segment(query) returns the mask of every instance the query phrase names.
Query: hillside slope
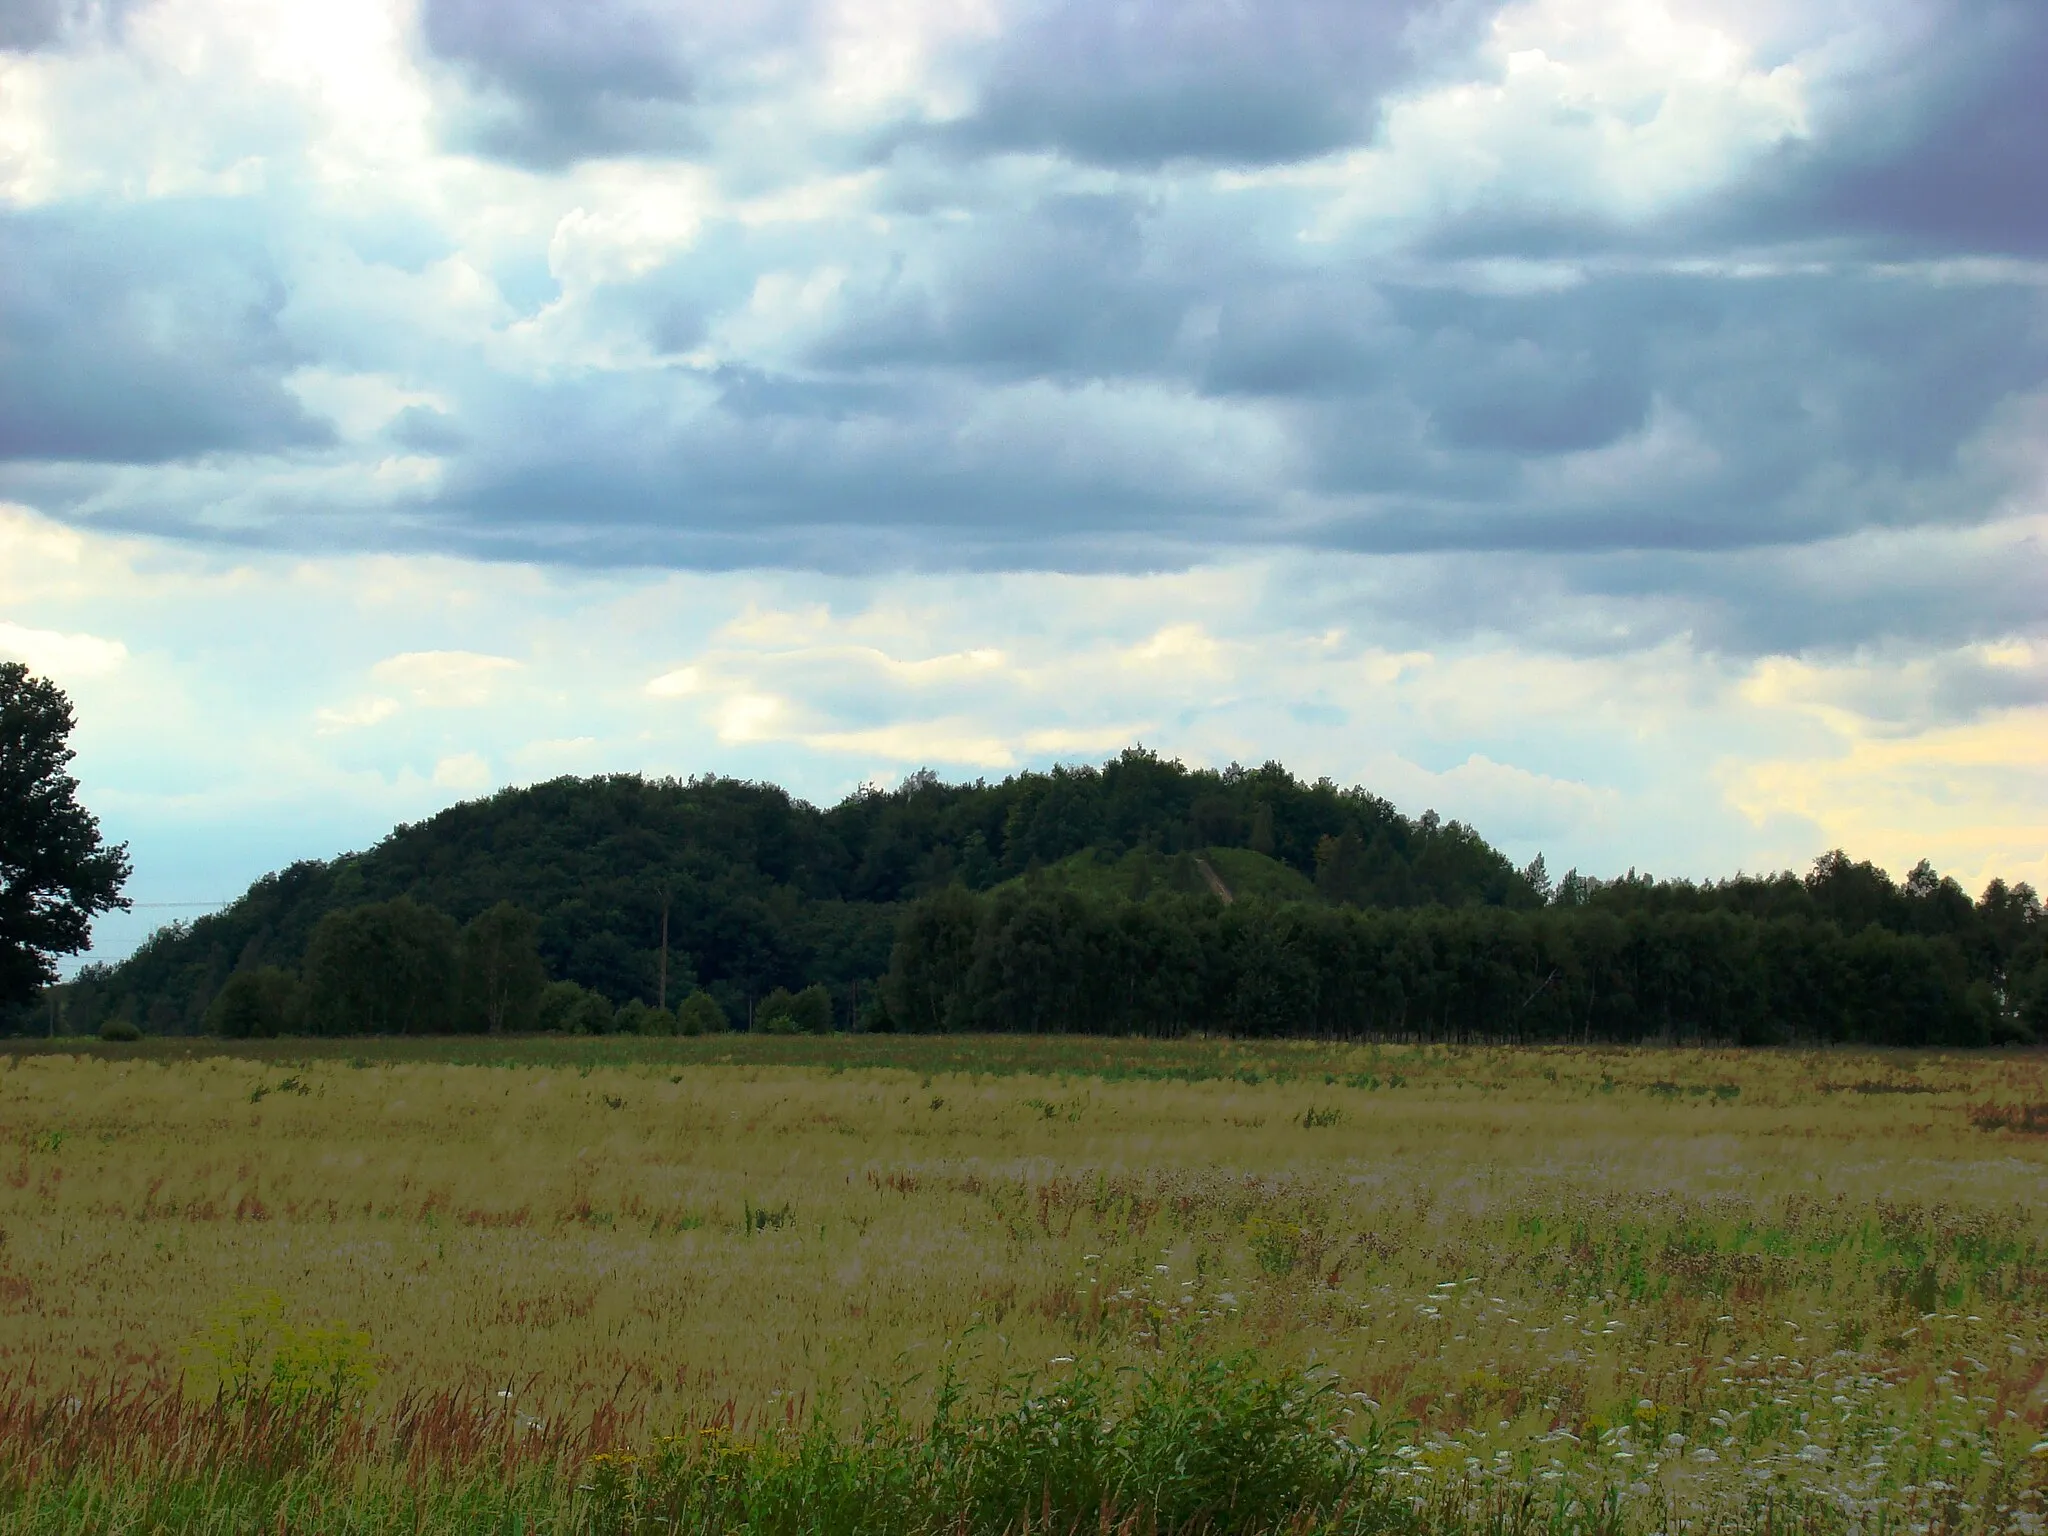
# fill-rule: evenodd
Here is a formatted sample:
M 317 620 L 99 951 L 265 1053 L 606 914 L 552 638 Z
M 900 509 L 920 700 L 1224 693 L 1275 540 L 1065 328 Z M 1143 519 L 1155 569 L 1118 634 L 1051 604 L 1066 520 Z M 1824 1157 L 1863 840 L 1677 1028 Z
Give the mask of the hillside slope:
M 1314 881 L 1286 864 L 1251 849 L 1216 846 L 1184 850 L 1170 855 L 1145 846 L 1116 855 L 1105 849 L 1088 849 L 1044 867 L 1033 878 L 1098 899 L 1147 900 L 1171 895 L 1208 894 L 1214 889 L 1202 872 L 1204 864 L 1219 878 L 1231 899 L 1253 897 L 1276 901 L 1314 900 L 1318 894 Z
M 1200 771 L 1134 748 L 1104 764 L 953 785 L 921 772 L 893 791 L 864 790 L 822 811 L 771 785 L 724 779 L 564 778 L 458 805 L 351 856 L 296 864 L 262 879 L 225 911 L 162 930 L 121 966 L 91 969 L 72 990 L 72 1028 L 123 1015 L 153 1033 L 196 1033 L 212 998 L 236 968 L 299 964 L 314 927 L 327 912 L 404 895 L 464 922 L 502 900 L 538 914 L 546 969 L 620 1001 L 652 994 L 666 906 L 671 979 L 701 983 L 735 1016 L 770 987 L 869 981 L 885 972 L 902 904 L 950 883 L 981 891 L 1039 869 L 1109 890 L 1111 870 L 1136 882 L 1169 874 L 1179 853 L 1200 851 L 1240 894 L 1312 897 L 1319 875 L 1332 898 L 1369 905 L 1533 905 L 1541 899 L 1507 859 L 1468 828 L 1427 815 L 1412 820 L 1366 790 L 1298 780 L 1281 766 Z

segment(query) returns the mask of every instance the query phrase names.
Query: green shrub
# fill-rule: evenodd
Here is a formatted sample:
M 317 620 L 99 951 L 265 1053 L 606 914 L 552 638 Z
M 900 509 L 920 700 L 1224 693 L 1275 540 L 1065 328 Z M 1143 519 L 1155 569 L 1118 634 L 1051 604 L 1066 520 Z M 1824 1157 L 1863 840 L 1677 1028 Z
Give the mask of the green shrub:
M 278 967 L 259 967 L 233 972 L 209 1006 L 203 1022 L 208 1033 L 228 1039 L 270 1038 L 296 1032 L 300 1025 L 301 997 L 298 979 L 290 972 Z
M 830 995 L 823 985 L 814 983 L 796 994 L 791 1003 L 791 1017 L 795 1019 L 803 1032 L 811 1034 L 831 1033 L 834 1023 L 834 1011 Z
M 276 1291 L 247 1292 L 217 1309 L 204 1328 L 181 1349 L 197 1390 L 229 1404 L 245 1405 L 259 1398 L 287 1406 L 318 1404 L 339 1408 L 360 1403 L 377 1381 L 369 1334 L 337 1326 L 295 1326 L 286 1320 L 283 1298 Z
M 672 1035 L 676 1033 L 676 1023 L 674 1015 L 664 1008 L 652 1006 L 639 999 L 629 1001 L 618 1010 L 612 1025 L 616 1033 L 649 1036 Z
M 327 913 L 313 931 L 304 968 L 306 1012 L 315 1033 L 330 1035 L 361 1033 L 429 1034 L 451 1032 L 457 1024 L 459 931 L 452 920 L 436 909 L 402 898 Z
M 830 997 L 823 985 L 813 984 L 794 994 L 779 987 L 764 998 L 756 1011 L 754 1027 L 757 1032 L 771 1034 L 823 1034 L 832 1031 L 833 1013 Z
M 726 1016 L 714 998 L 707 992 L 698 989 L 683 999 L 676 1011 L 677 1034 L 688 1036 L 697 1036 L 725 1032 L 729 1026 Z
M 607 998 L 571 980 L 549 983 L 542 991 L 535 1013 L 535 1024 L 543 1032 L 594 1035 L 603 1035 L 613 1031 L 616 1013 Z
M 535 1014 L 537 1027 L 544 1032 L 591 1035 L 603 1035 L 614 1031 L 616 1015 L 611 1002 L 602 995 L 573 982 L 564 980 L 548 984 L 542 991 Z
M 586 989 L 569 1016 L 568 1028 L 574 1033 L 597 1036 L 606 1034 L 614 1030 L 616 1014 L 611 1001 L 601 994 Z
M 539 1004 L 548 984 L 538 949 L 539 920 L 523 907 L 501 901 L 472 920 L 461 933 L 458 987 L 463 1029 L 487 1033 L 522 1032 L 535 1028 Z
M 794 995 L 779 986 L 769 993 L 753 1008 L 751 1026 L 754 1033 L 778 1035 L 796 1034 L 800 1032 L 790 1010 Z
M 2017 1008 L 2017 1022 L 2035 1039 L 2048 1034 L 2048 959 L 2044 959 L 2016 978 L 2011 992 Z
M 535 1013 L 535 1027 L 543 1032 L 561 1033 L 574 1031 L 576 1012 L 588 994 L 585 988 L 572 981 L 550 982 L 542 991 Z
M 127 1043 L 139 1041 L 143 1036 L 138 1027 L 129 1020 L 116 1018 L 101 1024 L 98 1036 L 102 1041 Z
M 871 990 L 863 997 L 855 1027 L 858 1031 L 868 1033 L 895 1033 L 897 1024 L 889 1010 L 883 990 L 878 987 Z

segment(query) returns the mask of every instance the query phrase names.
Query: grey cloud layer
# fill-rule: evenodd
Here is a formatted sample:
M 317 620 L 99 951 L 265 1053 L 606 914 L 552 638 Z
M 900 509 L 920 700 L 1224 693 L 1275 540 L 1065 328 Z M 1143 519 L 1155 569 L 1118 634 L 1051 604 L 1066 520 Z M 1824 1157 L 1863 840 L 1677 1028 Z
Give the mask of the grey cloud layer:
M 689 18 L 654 7 L 617 3 L 565 6 L 518 0 L 426 0 L 420 15 L 424 41 L 434 54 L 466 71 L 481 88 L 480 98 L 454 126 L 458 140 L 519 163 L 545 167 L 593 156 L 639 151 L 674 152 L 698 146 L 700 139 L 689 112 L 696 81 L 678 26 Z
M 974 99 L 966 114 L 935 123 L 909 117 L 876 136 L 876 144 L 911 141 L 950 146 L 969 156 L 993 150 L 1049 151 L 1094 164 L 1138 167 L 1182 159 L 1256 165 L 1291 161 L 1371 138 L 1381 93 L 1472 34 L 1484 9 L 1465 0 L 1278 0 L 1252 7 L 1229 0 L 1155 0 L 1113 5 L 1051 0 L 1011 8 L 998 35 L 963 51 Z M 423 0 L 421 37 L 432 55 L 469 73 L 487 98 L 457 128 L 462 141 L 521 163 L 546 166 L 620 152 L 673 152 L 699 146 L 713 127 L 692 110 L 747 96 L 762 65 L 807 54 L 820 16 L 802 0 L 734 12 L 695 0 L 599 0 L 569 8 L 551 0 Z
M 2048 10 L 2030 0 L 1944 0 L 1919 17 L 1914 51 L 1889 70 L 1859 73 L 1843 83 L 1817 139 L 1786 148 L 1749 189 L 1730 200 L 1729 224 L 1734 229 L 1780 236 L 1791 232 L 1872 239 L 1910 251 L 2048 253 L 2048 90 Z
M 1280 0 L 1251 7 L 1232 0 L 1162 0 L 1112 5 L 1064 0 L 1035 8 L 986 50 L 974 109 L 943 135 L 962 147 L 1054 151 L 1078 161 L 1111 166 L 1148 166 L 1183 159 L 1255 166 L 1297 160 L 1368 140 L 1375 130 L 1380 94 L 1418 69 L 1418 42 L 1445 47 L 1477 7 L 1449 7 L 1423 0 Z
M 950 263 L 943 292 L 884 281 L 820 338 L 798 371 L 684 369 L 598 384 L 493 391 L 485 435 L 500 451 L 466 458 L 451 498 L 466 514 L 560 524 L 590 506 L 640 528 L 744 540 L 758 559 L 791 527 L 858 524 L 921 530 L 945 554 L 971 548 L 1058 563 L 1061 541 L 1080 534 L 1312 542 L 1371 549 L 1721 549 L 1813 541 L 1867 526 L 1979 521 L 1998 504 L 2000 473 L 1962 451 L 2048 369 L 2035 293 L 2014 287 L 1932 287 L 1875 276 L 1758 278 L 1736 283 L 1685 275 L 1622 276 L 1513 299 L 1355 279 L 1209 294 L 1090 257 L 1139 240 L 1121 220 L 1065 242 L 1055 215 L 1025 222 L 1004 258 Z M 1268 423 L 1287 446 L 1263 484 L 1206 465 L 1201 404 Z M 1189 411 L 1133 426 L 1118 398 L 1143 389 Z M 1214 331 L 1191 340 L 1188 316 L 1207 310 Z
M 2029 3 L 1931 3 L 1899 14 L 1894 35 L 1813 88 L 1809 134 L 1730 156 L 1729 173 L 1645 204 L 1584 194 L 1576 160 L 1455 196 L 1457 145 L 1416 173 L 1442 197 L 1376 192 L 1339 218 L 1348 150 L 1388 157 L 1389 104 L 1446 81 L 1502 93 L 1506 66 L 1483 47 L 1492 8 L 1418 1 L 1005 6 L 996 30 L 931 43 L 931 74 L 957 88 L 943 112 L 913 91 L 851 119 L 818 105 L 830 19 L 799 2 L 751 11 L 621 0 L 571 8 L 532 0 L 423 0 L 414 43 L 436 89 L 441 142 L 525 169 L 537 197 L 600 160 L 670 166 L 753 192 L 797 194 L 830 176 L 866 176 L 845 211 L 802 218 L 709 217 L 687 242 L 578 274 L 565 234 L 479 257 L 494 318 L 432 340 L 388 299 L 458 244 L 397 212 L 343 217 L 281 187 L 201 201 L 75 202 L 0 217 L 0 488 L 54 511 L 189 534 L 446 547 L 561 560 L 730 565 L 1160 568 L 1228 547 L 1291 546 L 1520 562 L 1541 580 L 1489 574 L 1440 611 L 1541 627 L 1498 594 L 1510 585 L 1655 609 L 1729 649 L 1855 644 L 1932 623 L 1951 636 L 2048 618 L 2017 577 L 1988 601 L 1982 561 L 1937 553 L 2034 492 L 2035 398 L 2048 383 L 2043 294 L 2048 13 Z M 298 369 L 365 370 L 420 393 L 355 440 L 299 402 Z M 1889 531 L 1936 540 L 1911 571 L 1802 563 L 1798 554 Z M 12 47 L 63 47 L 100 13 L 14 5 L 0 30 Z M 567 336 L 561 355 L 508 365 L 514 337 Z M 410 480 L 378 468 L 393 455 L 433 466 Z M 141 489 L 117 465 L 176 466 Z M 1677 87 L 1629 109 L 1653 119 Z
M 75 45 L 92 40 L 119 21 L 134 6 L 134 0 L 0 0 L 0 50 L 34 50 Z
M 148 464 L 226 451 L 255 452 L 324 445 L 333 437 L 326 424 L 309 418 L 280 380 L 293 367 L 311 360 L 286 334 L 279 321 L 289 293 L 246 208 L 202 199 L 126 208 L 0 212 L 0 376 L 0 458 Z

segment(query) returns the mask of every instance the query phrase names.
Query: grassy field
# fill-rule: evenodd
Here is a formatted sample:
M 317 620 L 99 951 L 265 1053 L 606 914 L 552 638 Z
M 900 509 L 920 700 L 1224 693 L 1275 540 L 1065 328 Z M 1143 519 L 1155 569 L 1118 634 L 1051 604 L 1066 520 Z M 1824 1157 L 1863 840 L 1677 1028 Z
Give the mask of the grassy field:
M 2048 1059 L 2038 1056 L 1394 1048 L 1058 1039 L 730 1038 L 35 1046 L 0 1059 L 0 1529 L 1277 1530 L 2008 1530 L 2038 1534 L 2048 1475 Z

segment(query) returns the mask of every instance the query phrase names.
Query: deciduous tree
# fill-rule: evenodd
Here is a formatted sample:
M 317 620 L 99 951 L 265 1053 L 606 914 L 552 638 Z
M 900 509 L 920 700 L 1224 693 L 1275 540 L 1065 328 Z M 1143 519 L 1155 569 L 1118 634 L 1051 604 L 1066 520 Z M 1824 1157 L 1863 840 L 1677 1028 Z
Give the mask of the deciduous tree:
M 75 755 L 68 743 L 74 720 L 69 700 L 59 688 L 15 662 L 0 662 L 0 1005 L 24 1002 L 56 978 L 54 957 L 82 952 L 90 943 L 92 918 L 101 913 L 130 906 L 120 892 L 131 870 L 124 845 L 106 845 L 94 816 L 77 802 L 77 782 L 66 770 Z
M 383 1033 L 414 1034 L 450 1032 L 457 1022 L 458 929 L 446 915 L 404 897 L 329 913 L 317 926 L 309 944 L 304 976 L 306 1008 L 312 1029 L 321 1034 Z
M 539 921 L 532 913 L 512 903 L 501 901 L 473 919 L 462 932 L 460 985 L 465 1027 L 493 1034 L 534 1029 L 546 978 L 538 947 Z

